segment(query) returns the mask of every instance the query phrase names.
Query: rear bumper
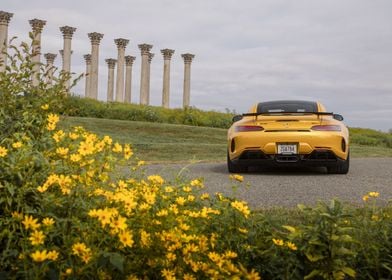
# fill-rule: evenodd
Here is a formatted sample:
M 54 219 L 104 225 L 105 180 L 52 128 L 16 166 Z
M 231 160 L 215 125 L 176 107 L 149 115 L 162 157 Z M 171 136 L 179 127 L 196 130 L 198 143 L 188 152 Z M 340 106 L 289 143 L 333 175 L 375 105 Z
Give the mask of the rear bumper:
M 259 150 L 247 150 L 242 153 L 240 157 L 233 159 L 232 162 L 237 165 L 250 166 L 302 166 L 323 167 L 336 166 L 338 162 L 342 162 L 343 160 L 336 156 L 332 151 L 326 150 L 316 150 L 309 154 L 280 155 L 276 154 L 266 154 Z

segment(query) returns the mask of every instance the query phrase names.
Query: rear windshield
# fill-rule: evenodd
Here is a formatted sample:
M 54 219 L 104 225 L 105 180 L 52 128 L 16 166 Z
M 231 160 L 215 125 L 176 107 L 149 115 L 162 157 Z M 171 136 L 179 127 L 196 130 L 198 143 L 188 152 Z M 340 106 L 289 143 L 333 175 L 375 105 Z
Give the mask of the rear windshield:
M 302 101 L 273 101 L 269 102 L 263 102 L 258 104 L 257 109 L 257 113 L 270 113 L 291 112 L 299 112 L 297 113 L 306 112 L 318 112 L 317 104 L 316 102 Z

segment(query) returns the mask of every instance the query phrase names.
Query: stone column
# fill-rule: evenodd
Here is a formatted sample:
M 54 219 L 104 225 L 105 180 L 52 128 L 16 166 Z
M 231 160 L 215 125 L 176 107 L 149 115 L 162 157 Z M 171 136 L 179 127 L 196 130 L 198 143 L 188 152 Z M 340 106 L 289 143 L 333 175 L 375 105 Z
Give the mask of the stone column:
M 124 102 L 124 77 L 125 49 L 127 45 L 129 42 L 129 40 L 121 38 L 119 38 L 114 40 L 114 41 L 117 46 L 118 51 L 117 66 L 117 70 L 116 91 L 116 101 L 119 102 Z
M 195 55 L 188 53 L 181 55 L 184 61 L 184 79 L 183 98 L 183 106 L 184 108 L 189 107 L 190 103 L 190 85 L 191 67 L 191 63 Z
M 108 102 L 112 102 L 113 101 L 114 85 L 114 71 L 115 65 L 117 61 L 116 59 L 107 59 L 105 60 L 108 66 L 108 77 L 107 96 L 107 100 Z
M 94 99 L 98 99 L 98 79 L 99 57 L 99 46 L 100 42 L 104 35 L 105 34 L 94 32 L 92 33 L 88 33 L 88 36 L 91 42 L 92 47 L 91 50 L 91 69 L 89 93 L 89 97 Z
M 131 103 L 131 96 L 132 78 L 132 70 L 133 62 L 135 61 L 136 57 L 132 56 L 125 56 L 126 69 L 125 78 L 125 91 L 124 102 L 127 103 Z
M 57 56 L 56 54 L 52 53 L 45 53 L 44 56 L 46 60 L 46 80 L 47 84 L 51 85 L 52 83 L 54 68 L 54 61 Z
M 148 75 L 147 82 L 147 105 L 150 105 L 150 84 L 151 68 L 151 63 L 154 56 L 154 53 L 149 53 L 148 58 L 147 75 Z
M 61 33 L 62 32 L 64 40 L 63 47 L 63 63 L 62 70 L 66 73 L 71 73 L 71 53 L 72 55 L 71 47 L 71 43 L 73 34 L 76 30 L 76 28 L 68 26 L 64 26 L 60 27 L 60 29 Z M 66 83 L 66 87 L 68 91 L 69 89 L 71 80 L 69 78 Z
M 6 71 L 5 70 L 5 69 L 7 62 L 7 57 L 5 53 L 3 52 L 7 52 L 8 38 L 8 26 L 13 14 L 4 11 L 0 11 L 0 72 Z
M 163 80 L 162 101 L 162 106 L 165 108 L 169 108 L 170 92 L 170 64 L 171 58 L 175 51 L 171 49 L 162 49 L 161 52 L 163 54 L 164 60 Z
M 59 50 L 59 53 L 61 57 L 62 61 L 62 65 L 64 65 L 64 50 L 62 49 L 63 50 Z M 72 56 L 73 52 L 71 49 L 71 54 Z
M 92 97 L 90 96 L 89 95 L 90 82 L 91 74 L 91 55 L 89 54 L 85 54 L 84 57 L 86 64 L 85 81 L 85 97 L 90 98 Z
M 39 83 L 40 60 L 41 50 L 41 35 L 43 27 L 46 25 L 46 21 L 37 19 L 31 19 L 33 20 L 29 20 L 29 22 L 32 28 L 33 32 L 33 36 L 32 57 L 32 62 L 34 63 L 32 76 L 32 82 L 33 86 L 37 86 Z
M 138 46 L 141 51 L 141 58 L 142 56 L 141 63 L 141 72 L 140 93 L 140 104 L 145 105 L 149 104 L 148 103 L 148 94 L 147 96 L 148 88 L 148 63 L 149 55 L 150 51 L 153 46 L 148 44 L 140 44 Z

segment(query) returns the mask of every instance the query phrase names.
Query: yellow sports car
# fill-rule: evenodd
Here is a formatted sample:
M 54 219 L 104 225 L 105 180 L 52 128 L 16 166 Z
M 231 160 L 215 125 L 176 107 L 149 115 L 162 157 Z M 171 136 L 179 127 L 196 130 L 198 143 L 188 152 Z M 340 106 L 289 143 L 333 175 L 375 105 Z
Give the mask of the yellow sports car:
M 251 112 L 233 117 L 233 124 L 228 131 L 228 144 L 227 163 L 229 172 L 234 173 L 248 172 L 248 166 L 325 166 L 329 173 L 340 174 L 347 174 L 349 170 L 349 133 L 341 115 L 327 112 L 324 106 L 318 102 L 288 100 L 290 101 L 274 101 L 258 103 L 251 108 Z

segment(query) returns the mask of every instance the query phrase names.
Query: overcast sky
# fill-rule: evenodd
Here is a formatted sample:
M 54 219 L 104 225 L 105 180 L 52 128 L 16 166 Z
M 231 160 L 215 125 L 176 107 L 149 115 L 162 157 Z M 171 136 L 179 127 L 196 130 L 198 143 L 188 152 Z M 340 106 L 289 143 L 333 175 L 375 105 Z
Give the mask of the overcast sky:
M 36 0 L 32 1 L 14 0 L 1 0 L 0 10 L 15 13 L 9 25 L 9 37 L 17 36 L 19 40 L 27 40 L 27 34 L 31 29 L 27 20 L 35 18 L 47 20 L 42 36 L 42 53 L 57 52 L 64 46 L 59 26 L 69 25 L 77 28 L 72 41 L 72 71 L 79 73 L 85 71 L 84 54 L 90 53 L 92 47 L 86 33 L 99 32 L 104 34 L 100 49 L 99 88 L 99 99 L 106 100 L 107 68 L 104 58 L 117 58 L 117 50 L 113 40 L 121 37 L 131 40 L 125 54 L 136 56 L 133 72 L 132 102 L 139 103 L 141 53 L 136 46 L 142 43 L 152 44 L 155 55 L 151 65 L 151 105 L 160 106 L 162 97 L 163 58 L 159 51 L 164 48 L 176 49 L 171 64 L 171 107 L 182 107 L 183 70 L 184 66 L 180 54 L 188 52 L 196 54 L 192 66 L 191 89 L 191 105 L 201 109 L 223 111 L 227 108 L 238 113 L 246 112 L 254 104 L 261 101 L 287 99 L 318 100 L 324 103 L 329 111 L 343 114 L 348 125 L 355 127 L 368 127 L 381 130 L 392 129 L 392 0 L 183 0 L 114 0 L 110 1 L 92 0 Z M 84 80 L 73 90 L 79 94 L 84 94 Z M 58 55 L 55 64 L 61 67 L 61 60 Z

